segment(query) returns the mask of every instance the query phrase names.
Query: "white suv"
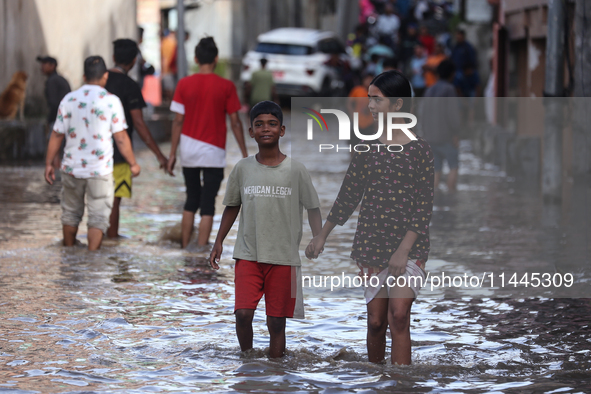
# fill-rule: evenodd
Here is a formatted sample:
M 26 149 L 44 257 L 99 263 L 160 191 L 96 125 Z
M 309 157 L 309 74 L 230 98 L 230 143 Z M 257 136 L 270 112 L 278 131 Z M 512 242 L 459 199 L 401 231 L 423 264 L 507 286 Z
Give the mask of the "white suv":
M 334 70 L 325 64 L 333 53 L 337 53 L 341 57 L 346 57 L 344 47 L 335 34 L 331 32 L 300 28 L 279 28 L 259 35 L 256 48 L 248 52 L 243 59 L 242 70 L 240 78 L 242 82 L 250 81 L 252 72 L 260 69 L 260 59 L 264 57 L 268 61 L 265 68 L 273 73 L 277 94 L 283 96 L 310 96 L 314 95 L 331 96 L 342 84 Z

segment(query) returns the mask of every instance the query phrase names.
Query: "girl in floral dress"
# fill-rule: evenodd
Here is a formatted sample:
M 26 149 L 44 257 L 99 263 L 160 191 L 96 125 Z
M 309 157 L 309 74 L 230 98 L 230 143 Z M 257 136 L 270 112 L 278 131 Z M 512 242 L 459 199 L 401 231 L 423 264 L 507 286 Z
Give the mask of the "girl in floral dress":
M 344 225 L 361 201 L 358 223 L 353 243 L 351 255 L 361 270 L 360 276 L 367 276 L 365 292 L 368 315 L 367 344 L 369 362 L 378 363 L 384 361 L 386 344 L 386 331 L 389 325 L 392 339 L 391 364 L 411 364 L 410 315 L 412 304 L 425 278 L 425 266 L 429 251 L 429 225 L 432 213 L 434 172 L 432 152 L 427 142 L 421 138 L 412 139 L 399 129 L 394 129 L 390 138 L 384 131 L 378 141 L 371 141 L 369 152 L 356 152 L 345 176 L 341 188 L 321 233 L 312 240 L 305 251 L 308 258 L 316 258 L 322 251 L 327 237 L 336 225 Z M 374 78 L 369 88 L 369 108 L 375 123 L 389 112 L 410 112 L 412 91 L 409 81 L 398 71 L 387 71 Z M 385 147 L 396 144 L 403 146 L 401 152 L 391 152 Z M 396 118 L 403 124 L 404 118 Z

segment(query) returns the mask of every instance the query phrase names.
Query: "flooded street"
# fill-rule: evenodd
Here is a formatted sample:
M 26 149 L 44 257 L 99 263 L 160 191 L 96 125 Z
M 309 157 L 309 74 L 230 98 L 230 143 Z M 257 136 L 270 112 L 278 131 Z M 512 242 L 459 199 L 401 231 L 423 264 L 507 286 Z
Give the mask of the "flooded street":
M 589 189 L 577 190 L 563 207 L 545 206 L 536 188 L 506 176 L 473 156 L 468 143 L 462 145 L 459 190 L 456 194 L 437 193 L 431 228 L 431 253 L 426 269 L 433 273 L 480 275 L 484 273 L 547 272 L 573 275 L 577 284 L 588 290 L 570 298 L 561 298 L 548 291 L 540 295 L 522 287 L 503 297 L 488 286 L 472 289 L 445 287 L 424 290 L 413 306 L 411 335 L 413 348 L 411 367 L 368 364 L 365 343 L 367 317 L 362 289 L 304 288 L 307 320 L 287 320 L 287 357 L 270 361 L 265 354 L 268 343 L 263 302 L 254 317 L 255 349 L 247 354 L 240 353 L 234 330 L 234 301 L 232 247 L 237 231 L 237 223 L 224 244 L 224 256 L 219 273 L 211 270 L 206 262 L 209 251 L 194 248 L 182 252 L 174 240 L 184 201 L 184 183 L 179 166 L 174 179 L 162 173 L 150 151 L 140 149 L 137 157 L 143 173 L 134 180 L 133 199 L 123 200 L 120 232 L 128 238 L 105 242 L 100 252 L 88 252 L 83 245 L 71 248 L 61 247 L 59 187 L 45 185 L 42 164 L 0 168 L 0 393 L 167 393 L 247 391 L 266 392 L 440 392 L 591 393 L 591 306 L 589 254 Z M 318 191 L 325 219 L 338 191 L 350 156 L 345 152 L 321 156 L 295 141 L 303 138 L 289 128 L 283 150 L 307 166 Z M 354 275 L 359 271 L 349 257 L 356 221 L 354 217 L 329 237 L 324 254 L 314 262 L 303 258 L 303 275 Z M 228 138 L 229 168 L 239 160 L 235 140 Z M 223 207 L 218 197 L 212 241 L 219 224 Z M 305 222 L 301 253 L 310 239 L 309 226 Z M 85 245 L 86 222 L 81 223 L 78 239 Z M 248 138 L 249 154 L 257 150 Z M 162 144 L 163 153 L 169 152 L 169 144 Z

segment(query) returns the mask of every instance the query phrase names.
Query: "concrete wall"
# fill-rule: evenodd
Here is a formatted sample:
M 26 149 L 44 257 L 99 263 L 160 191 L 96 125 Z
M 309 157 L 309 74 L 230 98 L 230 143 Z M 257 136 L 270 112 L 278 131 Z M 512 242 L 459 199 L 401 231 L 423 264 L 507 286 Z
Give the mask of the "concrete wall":
M 110 66 L 112 63 L 112 41 L 117 38 L 137 38 L 136 17 L 136 0 L 0 0 L 0 90 L 5 87 L 15 71 L 23 70 L 29 74 L 25 117 L 41 116 L 44 110 L 45 103 L 43 94 L 45 77 L 39 72 L 39 65 L 36 61 L 37 55 L 50 55 L 58 59 L 58 70 L 70 83 L 74 90 L 83 83 L 83 59 L 91 55 L 102 55 Z
M 187 56 L 190 65 L 194 64 L 194 49 L 200 39 L 206 36 L 211 36 L 214 38 L 219 51 L 219 57 L 223 59 L 228 59 L 232 57 L 232 32 L 233 28 L 232 21 L 232 0 L 218 0 L 214 2 L 203 2 L 201 6 L 195 9 L 190 9 L 185 12 L 185 27 L 190 33 L 190 38 L 185 44 Z

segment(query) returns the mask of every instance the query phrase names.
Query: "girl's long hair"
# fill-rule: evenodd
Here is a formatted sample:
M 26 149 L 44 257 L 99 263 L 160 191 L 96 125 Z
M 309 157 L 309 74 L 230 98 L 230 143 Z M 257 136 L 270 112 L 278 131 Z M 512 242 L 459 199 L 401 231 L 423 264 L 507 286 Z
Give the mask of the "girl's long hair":
M 412 106 L 412 89 L 410 81 L 401 73 L 396 70 L 389 70 L 378 75 L 371 81 L 370 85 L 373 85 L 379 89 L 385 97 L 388 97 L 393 105 L 395 99 L 402 98 L 403 104 L 399 112 L 411 112 Z

